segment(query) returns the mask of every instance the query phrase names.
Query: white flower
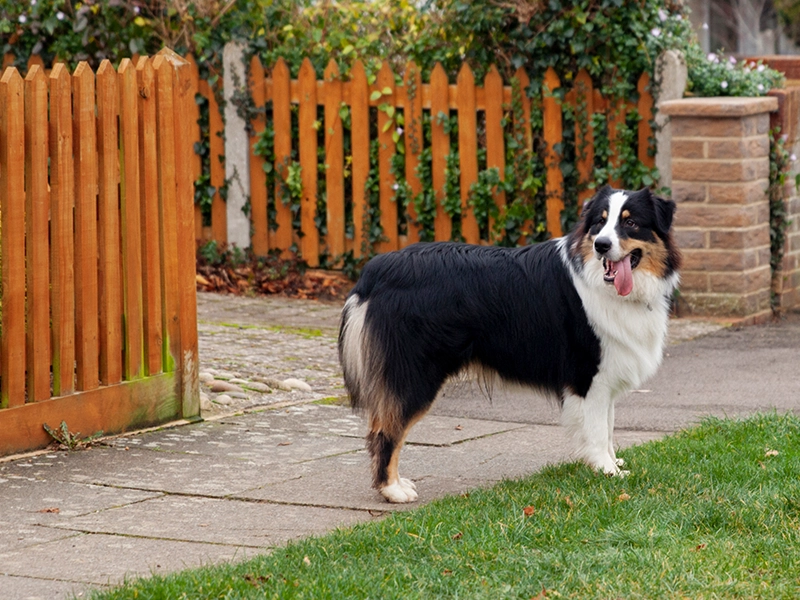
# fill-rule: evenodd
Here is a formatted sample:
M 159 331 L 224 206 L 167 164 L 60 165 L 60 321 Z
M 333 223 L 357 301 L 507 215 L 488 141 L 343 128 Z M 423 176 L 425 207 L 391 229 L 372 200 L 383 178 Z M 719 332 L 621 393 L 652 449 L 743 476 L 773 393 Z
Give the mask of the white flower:
M 404 130 L 403 129 L 402 127 L 397 127 L 395 131 L 398 136 L 402 135 Z
M 713 63 L 717 63 L 720 61 L 719 60 L 718 56 L 714 53 L 709 53 L 707 56 L 707 60 Z
M 796 153 L 795 155 L 794 153 L 790 155 L 790 161 L 795 162 L 797 159 Z
M 135 6 L 134 9 L 133 8 L 135 14 L 139 14 L 140 12 L 140 8 L 139 6 Z
M 735 57 L 734 56 L 730 56 L 729 59 L 730 64 L 734 64 L 733 65 L 737 64 L 737 61 Z
M 650 32 L 654 37 L 659 37 L 661 33 L 661 29 L 657 28 L 653 28 Z
M 723 89 L 727 89 L 728 85 L 728 83 L 727 81 L 723 81 L 720 83 L 720 87 Z
M 763 92 L 764 90 L 765 89 L 763 84 L 758 84 L 757 88 L 759 92 Z
M 702 28 L 704 30 L 708 30 L 709 28 L 709 27 L 708 23 L 703 23 Z
M 37 0 L 30 0 L 30 5 L 32 6 L 36 6 L 37 2 Z
M 659 9 L 658 11 L 658 15 L 659 19 L 663 22 L 667 20 L 668 16 L 668 14 L 664 9 Z
M 66 15 L 62 11 L 58 11 L 56 14 L 56 18 L 60 21 L 62 21 L 64 20 Z
M 676 20 L 681 21 L 682 21 L 683 18 L 681 14 L 677 14 L 679 15 L 676 15 Z
M 18 22 L 22 24 L 26 23 L 27 21 L 27 16 L 23 14 L 18 17 Z
M 761 64 L 759 64 L 757 68 L 758 73 L 759 72 L 763 72 L 766 69 L 765 65 Z
M 398 183 L 394 183 L 392 186 L 392 189 L 396 191 L 399 189 L 399 185 Z

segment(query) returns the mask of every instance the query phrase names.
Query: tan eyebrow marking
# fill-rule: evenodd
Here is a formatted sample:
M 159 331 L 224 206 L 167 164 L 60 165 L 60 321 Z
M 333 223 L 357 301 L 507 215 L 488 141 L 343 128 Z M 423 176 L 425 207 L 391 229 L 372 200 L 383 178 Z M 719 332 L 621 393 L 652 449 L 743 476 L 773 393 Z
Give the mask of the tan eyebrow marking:
M 626 219 L 630 217 L 630 211 L 626 210 L 624 210 L 621 215 L 622 219 Z
M 602 218 L 605 219 L 609 218 L 608 217 L 608 211 L 606 210 L 604 210 L 602 214 Z

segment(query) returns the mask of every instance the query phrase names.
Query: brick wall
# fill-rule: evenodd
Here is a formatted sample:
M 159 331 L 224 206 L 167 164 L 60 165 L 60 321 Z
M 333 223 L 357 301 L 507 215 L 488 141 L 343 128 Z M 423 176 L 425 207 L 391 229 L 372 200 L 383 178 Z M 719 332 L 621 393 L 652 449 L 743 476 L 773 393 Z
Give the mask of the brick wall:
M 675 224 L 677 242 L 684 255 L 679 303 L 683 315 L 765 318 L 770 314 L 770 289 L 771 285 L 768 187 L 770 113 L 778 109 L 776 98 L 689 98 L 665 102 L 660 105 L 660 111 L 670 117 L 672 130 L 672 197 L 678 203 Z

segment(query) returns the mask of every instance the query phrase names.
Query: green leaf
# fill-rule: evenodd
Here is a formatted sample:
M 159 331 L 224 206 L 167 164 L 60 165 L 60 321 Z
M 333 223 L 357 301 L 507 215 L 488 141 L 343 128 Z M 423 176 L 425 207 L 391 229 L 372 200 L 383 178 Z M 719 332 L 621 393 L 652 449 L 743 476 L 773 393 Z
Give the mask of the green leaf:
M 381 92 L 384 95 L 390 95 L 392 94 L 392 90 L 391 88 L 387 86 L 382 89 Z
M 382 96 L 381 92 L 376 90 L 370 95 L 370 101 L 377 101 Z

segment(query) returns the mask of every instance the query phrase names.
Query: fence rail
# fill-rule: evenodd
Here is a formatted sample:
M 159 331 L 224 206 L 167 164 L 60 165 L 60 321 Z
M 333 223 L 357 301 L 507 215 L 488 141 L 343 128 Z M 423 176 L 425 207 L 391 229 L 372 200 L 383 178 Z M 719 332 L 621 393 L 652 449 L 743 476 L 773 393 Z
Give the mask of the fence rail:
M 302 63 L 297 79 L 291 79 L 287 64 L 281 59 L 267 73 L 256 57 L 250 63 L 249 90 L 258 107 L 271 106 L 275 159 L 271 166 L 279 175 L 275 188 L 267 189 L 263 159 L 253 151 L 266 124 L 263 113 L 252 120 L 250 164 L 250 213 L 253 251 L 260 255 L 272 249 L 284 251 L 295 245 L 309 264 L 315 266 L 321 251 L 335 257 L 349 250 L 360 256 L 366 205 L 365 186 L 371 168 L 379 171 L 380 221 L 384 236 L 375 249 L 380 252 L 396 249 L 419 240 L 419 228 L 412 205 L 406 215 L 395 199 L 395 178 L 390 165 L 401 141 L 405 149 L 404 177 L 414 195 L 424 187 L 417 170 L 424 150 L 422 124 L 424 114 L 430 118 L 431 180 L 438 202 L 434 226 L 436 240 L 451 239 L 452 221 L 443 208 L 447 157 L 453 147 L 459 155 L 462 235 L 470 243 L 487 243 L 467 198 L 479 175 L 478 150 L 485 149 L 485 168 L 495 167 L 504 174 L 507 150 L 503 122 L 511 117 L 513 85 L 525 91 L 531 82 L 521 68 L 506 85 L 494 66 L 479 83 L 468 65 L 463 65 L 454 84 L 438 64 L 425 84 L 415 63 L 406 64 L 400 85 L 386 62 L 370 85 L 362 63 L 356 62 L 345 81 L 333 60 L 319 81 L 308 58 Z M 637 102 L 613 102 L 602 97 L 585 71 L 580 71 L 560 101 L 555 95 L 563 83 L 552 68 L 544 75 L 544 91 L 541 99 L 544 125 L 541 135 L 547 146 L 545 194 L 548 233 L 561 236 L 561 212 L 564 208 L 559 149 L 563 140 L 563 110 L 583 108 L 589 114 L 604 113 L 612 155 L 619 155 L 618 128 L 633 107 L 640 114 L 636 153 L 645 165 L 652 167 L 652 101 L 647 73 L 640 76 Z M 583 148 L 575 163 L 580 179 L 579 202 L 592 193 L 586 186 L 593 174 L 594 144 L 592 125 L 575 123 L 575 135 Z M 279 199 L 288 163 L 298 161 L 302 175 L 302 196 L 298 227 L 293 231 L 291 209 Z M 197 228 L 197 237 L 225 242 L 224 202 L 218 194 L 212 202 L 211 229 Z M 521 93 L 522 111 L 513 127 L 524 132 L 525 143 L 530 150 L 534 136 L 531 127 L 531 99 Z M 210 141 L 214 144 L 223 126 L 215 120 L 216 104 L 210 89 L 201 82 L 199 90 L 211 103 Z M 212 185 L 218 188 L 224 183 L 224 171 L 218 158 L 223 152 L 220 147 L 211 149 Z M 319 185 L 324 185 L 327 232 L 321 236 L 316 225 Z M 458 136 L 448 134 L 444 123 L 434 117 L 442 113 L 450 116 L 451 110 L 457 119 Z M 399 138 L 391 122 L 395 110 L 404 114 L 404 126 Z M 370 142 L 377 138 L 379 145 L 377 164 L 370 161 Z M 349 131 L 342 126 L 342 107 L 350 113 Z M 342 146 L 348 136 L 350 155 L 345 159 Z M 506 202 L 502 191 L 494 195 L 500 207 Z M 292 129 L 293 105 L 295 114 L 295 135 Z M 202 219 L 197 208 L 196 223 Z
M 167 50 L 152 58 L 122 61 L 117 71 L 105 60 L 95 73 L 83 62 L 71 75 L 63 64 L 54 65 L 48 76 L 40 65 L 32 63 L 24 80 L 15 68 L 6 68 L 0 80 L 0 213 L 2 217 L 2 327 L 0 343 L 0 456 L 43 446 L 50 441 L 42 425 L 56 426 L 64 420 L 72 431 L 113 433 L 184 417 L 198 416 L 196 302 L 194 287 L 194 237 L 192 175 L 187 161 L 193 142 L 188 108 L 195 103 L 188 83 L 189 63 Z

